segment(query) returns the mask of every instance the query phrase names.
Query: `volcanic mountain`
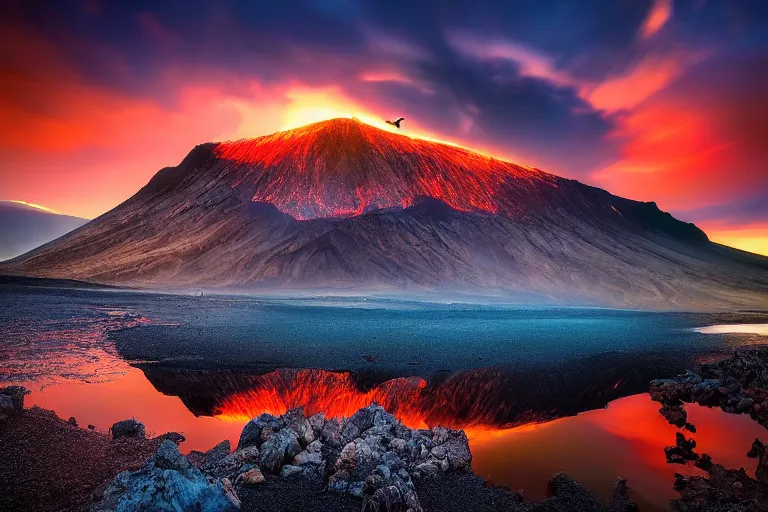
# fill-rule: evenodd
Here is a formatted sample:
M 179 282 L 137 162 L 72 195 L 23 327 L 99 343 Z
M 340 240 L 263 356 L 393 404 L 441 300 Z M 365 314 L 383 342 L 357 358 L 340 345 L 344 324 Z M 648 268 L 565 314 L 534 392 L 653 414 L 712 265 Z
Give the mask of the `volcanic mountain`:
M 391 133 L 351 119 L 335 119 L 254 139 L 198 145 L 178 166 L 162 169 L 135 196 L 74 232 L 0 266 L 0 273 L 151 287 L 232 287 L 276 291 L 341 289 L 352 293 L 387 290 L 448 293 L 457 291 L 510 296 L 518 300 L 660 308 L 768 307 L 768 259 L 713 244 L 697 226 L 676 220 L 652 203 L 635 202 L 584 184 L 452 146 Z

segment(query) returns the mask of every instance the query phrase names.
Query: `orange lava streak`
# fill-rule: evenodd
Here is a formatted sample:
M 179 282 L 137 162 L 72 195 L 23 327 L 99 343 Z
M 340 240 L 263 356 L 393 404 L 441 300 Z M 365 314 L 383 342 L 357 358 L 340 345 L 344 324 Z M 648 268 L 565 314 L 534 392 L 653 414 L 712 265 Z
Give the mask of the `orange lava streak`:
M 312 369 L 297 370 L 278 370 L 255 378 L 251 389 L 226 397 L 213 414 L 222 421 L 245 422 L 265 412 L 275 415 L 283 414 L 291 408 L 304 407 L 306 414 L 324 413 L 325 417 L 349 417 L 358 410 L 374 402 L 380 404 L 410 428 L 425 428 L 438 425 L 454 428 L 470 429 L 477 436 L 487 436 L 500 429 L 496 417 L 502 407 L 495 398 L 486 399 L 495 381 L 495 370 L 482 369 L 432 387 L 421 378 L 413 377 L 388 380 L 367 391 L 362 391 L 357 388 L 350 374 Z M 538 418 L 524 413 L 517 425 L 535 422 Z
M 252 197 L 254 201 L 271 203 L 297 219 L 359 215 L 368 210 L 411 206 L 417 198 L 425 196 L 440 199 L 457 210 L 515 214 L 521 207 L 509 198 L 510 183 L 515 181 L 515 187 L 524 189 L 534 178 L 552 183 L 553 177 L 542 172 L 499 160 L 458 147 L 409 137 L 382 130 L 353 119 L 334 119 L 263 137 L 219 144 L 214 151 L 218 157 L 236 165 L 232 171 L 234 187 L 245 187 L 253 191 Z

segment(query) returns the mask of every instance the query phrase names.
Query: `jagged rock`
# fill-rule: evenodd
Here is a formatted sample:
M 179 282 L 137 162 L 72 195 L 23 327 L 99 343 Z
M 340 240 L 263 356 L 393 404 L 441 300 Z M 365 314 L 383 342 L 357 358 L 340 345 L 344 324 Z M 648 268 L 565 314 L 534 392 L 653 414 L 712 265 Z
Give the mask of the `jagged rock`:
M 157 439 L 166 440 L 170 440 L 177 444 L 177 445 L 185 441 L 186 441 L 186 437 L 182 434 L 177 432 L 168 432 L 156 437 Z
M 699 468 L 705 471 L 709 472 L 713 466 L 712 459 L 708 454 L 704 453 L 697 460 L 694 465 Z
M 629 498 L 628 491 L 629 491 L 626 480 L 623 478 L 618 478 L 614 483 L 611 501 L 610 512 L 638 512 L 638 506 Z
M 239 475 L 237 482 L 240 483 L 240 482 L 246 485 L 256 485 L 264 483 L 266 481 L 264 476 L 258 468 L 254 468 L 244 472 Z
M 350 478 L 349 472 L 345 470 L 339 470 L 329 477 L 328 484 L 328 489 L 331 491 L 341 493 L 346 493 L 349 486 L 349 482 Z
M 134 419 L 130 419 L 117 422 L 112 425 L 110 429 L 113 440 L 124 438 L 144 439 L 146 435 L 146 430 L 143 423 Z
M 765 484 L 768 484 L 768 456 L 766 456 L 766 447 L 759 439 L 755 439 L 751 448 L 747 454 L 748 457 L 758 459 L 758 464 L 756 470 L 756 476 L 757 480 Z
M 282 427 L 291 429 L 296 435 L 297 439 L 302 446 L 306 446 L 315 440 L 315 434 L 312 426 L 304 415 L 304 409 L 300 407 L 289 410 L 285 415 L 284 415 L 279 418 Z
M 273 473 L 277 473 L 285 462 L 290 461 L 302 451 L 296 435 L 292 430 L 285 428 L 275 433 L 266 441 L 261 445 L 261 465 L 263 469 Z
M 23 412 L 24 406 L 24 396 L 30 394 L 29 390 L 22 386 L 13 385 L 0 388 L 0 396 L 5 396 L 9 398 L 13 407 L 15 413 Z
M 294 475 L 301 474 L 303 473 L 303 469 L 300 467 L 292 465 L 284 465 L 280 471 L 280 476 L 284 478 L 290 477 Z
M 362 439 L 358 438 L 344 446 L 335 465 L 337 469 L 344 469 L 355 474 L 367 473 L 373 470 L 378 464 L 380 457 L 378 453 L 372 450 L 368 443 Z
M 276 418 L 270 414 L 265 413 L 248 422 L 241 433 L 238 445 L 238 449 L 253 445 L 260 446 L 266 438 L 270 437 L 273 432 L 279 430 L 280 424 Z
M 692 439 L 686 439 L 682 433 L 678 432 L 676 434 L 676 442 L 675 446 L 667 446 L 664 450 L 668 463 L 685 464 L 689 461 L 694 461 L 698 459 L 698 455 L 693 450 L 697 443 Z
M 68 423 L 71 425 L 75 427 L 78 427 L 78 424 L 75 417 L 71 417 L 68 419 Z
M 429 462 L 425 462 L 416 466 L 415 468 L 419 475 L 424 476 L 433 476 L 439 473 L 440 470 L 438 466 Z
M 223 486 L 226 497 L 230 500 L 231 504 L 238 510 L 241 506 L 241 502 L 231 482 L 228 478 L 223 478 L 221 481 Z
M 436 448 L 442 448 L 437 453 L 442 453 L 443 449 L 451 468 L 455 470 L 467 470 L 471 469 L 472 456 L 469 449 L 468 440 L 465 433 L 459 430 L 453 430 L 442 427 L 435 427 L 433 437 L 433 441 L 437 446 L 431 450 L 433 455 Z
M 293 461 L 293 465 L 300 466 L 310 464 L 319 465 L 324 463 L 322 455 L 319 451 L 310 453 L 309 451 L 305 450 L 294 457 Z
M 323 443 L 333 447 L 337 447 L 341 446 L 342 439 L 341 438 L 341 426 L 337 419 L 330 419 L 325 421 L 320 434 L 320 438 Z
M 684 427 L 687 422 L 687 413 L 681 404 L 679 405 L 672 405 L 665 403 L 661 406 L 660 412 L 667 420 L 671 424 L 680 428 Z
M 140 470 L 133 472 L 127 471 L 120 473 L 104 491 L 103 499 L 92 507 L 92 512 L 165 511 L 203 512 L 232 511 L 238 508 L 232 496 L 234 492 L 232 488 L 219 481 L 211 482 L 183 456 L 179 452 L 176 444 L 166 439 L 160 446 L 157 453 Z
M 322 431 L 326 421 L 325 417 L 322 413 L 318 413 L 309 417 L 308 421 L 314 432 L 316 437 L 319 437 Z
M 214 464 L 219 462 L 223 459 L 230 454 L 231 449 L 231 445 L 229 440 L 224 440 L 213 447 L 204 453 L 204 461 L 206 465 Z

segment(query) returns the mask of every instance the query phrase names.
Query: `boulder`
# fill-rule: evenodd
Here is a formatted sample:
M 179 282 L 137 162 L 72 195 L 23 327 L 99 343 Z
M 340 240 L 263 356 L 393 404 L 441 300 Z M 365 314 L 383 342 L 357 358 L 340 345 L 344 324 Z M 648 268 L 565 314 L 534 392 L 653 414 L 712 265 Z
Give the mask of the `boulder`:
M 280 429 L 280 423 L 275 417 L 268 413 L 264 413 L 248 422 L 241 433 L 238 445 L 238 449 L 253 445 L 260 446 L 266 438 L 270 437 L 272 433 Z
M 166 439 L 160 446 L 157 453 L 140 469 L 134 472 L 126 471 L 119 474 L 109 485 L 103 493 L 103 499 L 91 508 L 92 512 L 164 511 L 200 512 L 233 511 L 239 509 L 239 502 L 231 486 L 219 481 L 211 482 L 183 456 L 179 452 L 176 444 Z
M 275 433 L 266 441 L 261 445 L 261 467 L 267 471 L 277 473 L 285 462 L 290 461 L 302 451 L 296 435 L 293 430 L 287 428 Z
M 241 483 L 245 485 L 256 485 L 263 484 L 266 480 L 263 474 L 258 468 L 254 468 L 240 474 L 238 478 L 238 483 L 242 482 Z
M 145 439 L 146 431 L 144 424 L 134 419 L 120 421 L 113 424 L 110 429 L 113 441 L 122 438 Z

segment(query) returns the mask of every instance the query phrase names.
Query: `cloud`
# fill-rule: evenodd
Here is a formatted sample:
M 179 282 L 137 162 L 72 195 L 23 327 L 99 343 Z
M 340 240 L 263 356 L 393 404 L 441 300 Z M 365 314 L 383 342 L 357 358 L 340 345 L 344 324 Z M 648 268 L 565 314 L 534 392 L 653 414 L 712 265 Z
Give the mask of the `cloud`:
M 673 10 L 672 0 L 654 0 L 650 10 L 646 18 L 641 27 L 639 34 L 642 39 L 647 39 L 653 36 L 659 32 L 669 20 L 672 16 Z
M 648 54 L 621 73 L 607 77 L 604 81 L 593 85 L 584 85 L 581 90 L 584 98 L 596 108 L 609 112 L 632 109 L 656 93 L 668 87 L 690 67 L 706 57 L 704 52 L 687 52 L 679 50 Z
M 485 61 L 500 59 L 510 61 L 517 65 L 520 76 L 536 78 L 546 80 L 557 86 L 566 87 L 573 86 L 576 82 L 567 74 L 557 69 L 552 58 L 543 53 L 509 40 L 497 40 L 482 38 L 465 33 L 448 35 L 448 43 L 461 54 L 478 60 Z

